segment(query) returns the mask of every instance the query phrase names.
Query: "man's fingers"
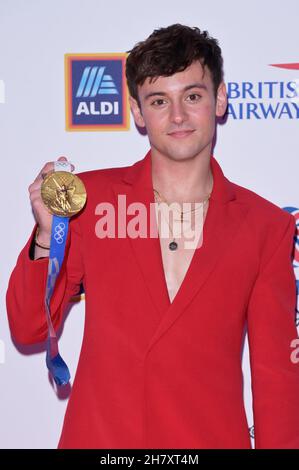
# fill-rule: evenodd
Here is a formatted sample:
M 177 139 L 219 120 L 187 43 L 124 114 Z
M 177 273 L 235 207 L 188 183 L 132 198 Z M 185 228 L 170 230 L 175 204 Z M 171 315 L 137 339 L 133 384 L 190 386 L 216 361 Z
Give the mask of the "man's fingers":
M 39 177 L 34 180 L 34 181 L 28 188 L 29 193 L 31 194 L 35 191 L 39 191 L 40 192 L 41 183 L 42 181 L 40 177 Z
M 54 163 L 52 162 L 47 162 L 40 171 L 35 179 L 35 181 L 42 181 L 49 172 L 54 170 Z

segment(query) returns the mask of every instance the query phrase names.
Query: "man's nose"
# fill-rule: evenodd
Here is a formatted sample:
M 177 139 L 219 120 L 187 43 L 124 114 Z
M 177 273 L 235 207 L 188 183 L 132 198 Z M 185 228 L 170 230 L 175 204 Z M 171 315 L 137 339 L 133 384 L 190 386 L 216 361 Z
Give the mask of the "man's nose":
M 180 124 L 184 122 L 187 118 L 186 110 L 184 108 L 183 104 L 179 102 L 175 103 L 173 103 L 171 109 L 171 115 L 170 117 L 171 121 L 177 124 Z

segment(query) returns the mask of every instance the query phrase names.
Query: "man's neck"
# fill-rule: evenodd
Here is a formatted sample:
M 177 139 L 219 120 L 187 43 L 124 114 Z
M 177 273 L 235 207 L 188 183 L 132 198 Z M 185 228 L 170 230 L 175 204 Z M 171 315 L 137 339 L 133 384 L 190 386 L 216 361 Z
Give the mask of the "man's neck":
M 152 153 L 152 176 L 153 188 L 159 192 L 169 203 L 176 202 L 180 203 L 187 202 L 202 202 L 211 193 L 213 185 L 213 178 L 210 163 L 210 155 L 205 156 L 201 155 L 192 159 L 181 161 L 176 161 L 156 153 Z

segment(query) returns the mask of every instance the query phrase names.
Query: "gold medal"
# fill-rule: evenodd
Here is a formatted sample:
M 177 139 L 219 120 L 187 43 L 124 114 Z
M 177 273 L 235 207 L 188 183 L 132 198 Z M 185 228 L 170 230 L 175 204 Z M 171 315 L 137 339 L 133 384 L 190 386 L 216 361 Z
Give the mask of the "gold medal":
M 41 196 L 44 203 L 51 214 L 63 217 L 70 217 L 81 211 L 85 204 L 87 196 L 85 186 L 78 176 L 66 171 L 53 171 L 46 176 L 41 186 Z

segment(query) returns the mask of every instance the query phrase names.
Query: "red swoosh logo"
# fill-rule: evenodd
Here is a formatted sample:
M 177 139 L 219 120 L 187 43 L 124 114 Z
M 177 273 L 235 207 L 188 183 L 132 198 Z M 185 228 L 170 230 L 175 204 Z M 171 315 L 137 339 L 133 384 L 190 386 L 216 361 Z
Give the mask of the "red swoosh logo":
M 286 69 L 295 70 L 299 70 L 299 63 L 290 63 L 288 64 L 268 64 L 271 66 Z

